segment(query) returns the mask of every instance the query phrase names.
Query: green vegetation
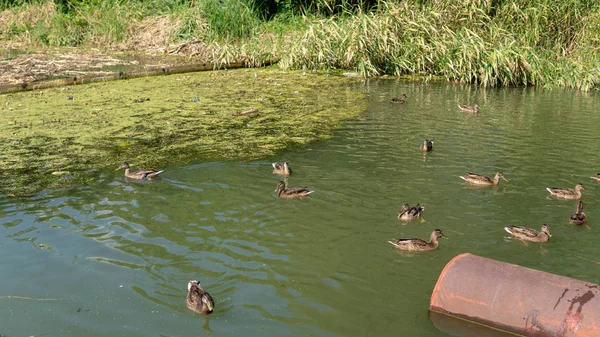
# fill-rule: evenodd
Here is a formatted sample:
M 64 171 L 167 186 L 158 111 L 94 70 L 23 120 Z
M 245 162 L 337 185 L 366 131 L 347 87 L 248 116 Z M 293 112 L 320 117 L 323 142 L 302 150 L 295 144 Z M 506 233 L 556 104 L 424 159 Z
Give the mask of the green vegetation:
M 328 138 L 342 120 L 356 116 L 365 109 L 363 97 L 346 84 L 352 80 L 310 73 L 244 69 L 240 70 L 205 72 L 124 80 L 69 87 L 67 91 L 60 88 L 0 95 L 4 123 L 0 123 L 0 194 L 20 194 L 38 191 L 42 188 L 68 186 L 91 178 L 90 170 L 110 168 L 115 170 L 122 161 L 129 161 L 134 167 L 143 166 L 163 167 L 166 162 L 180 163 L 197 160 L 256 159 L 274 155 L 284 148 L 303 145 L 309 142 Z M 258 113 L 238 114 L 252 108 L 258 109 Z
M 438 76 L 450 80 L 492 86 L 508 85 L 513 86 L 525 85 L 566 87 L 589 90 L 597 83 L 600 70 L 600 2 L 592 0 L 542 0 L 534 2 L 523 0 L 444 0 L 366 1 L 342 0 L 205 0 L 154 0 L 150 1 L 102 0 L 89 1 L 75 0 L 23 0 L 14 2 L 2 1 L 0 7 L 9 9 L 1 13 L 0 34 L 5 39 L 55 46 L 77 44 L 96 46 L 123 46 L 136 49 L 191 40 L 201 41 L 211 50 L 215 63 L 244 59 L 259 63 L 268 59 L 280 60 L 281 67 L 293 69 L 323 69 L 340 68 L 355 69 L 365 77 L 385 74 Z

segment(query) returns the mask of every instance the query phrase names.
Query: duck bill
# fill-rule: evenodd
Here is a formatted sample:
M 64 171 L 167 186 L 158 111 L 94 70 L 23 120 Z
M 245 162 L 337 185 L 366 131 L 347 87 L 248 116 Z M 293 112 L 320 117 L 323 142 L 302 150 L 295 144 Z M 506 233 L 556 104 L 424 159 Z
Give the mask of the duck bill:
M 439 238 L 448 239 L 445 235 L 444 235 L 443 235 Z

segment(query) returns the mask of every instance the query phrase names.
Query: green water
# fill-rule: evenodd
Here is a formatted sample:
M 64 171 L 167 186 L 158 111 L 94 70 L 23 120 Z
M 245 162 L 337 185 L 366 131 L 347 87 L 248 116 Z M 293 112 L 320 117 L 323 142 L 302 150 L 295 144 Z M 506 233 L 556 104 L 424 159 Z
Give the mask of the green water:
M 200 157 L 195 165 L 165 165 L 164 179 L 147 183 L 126 182 L 119 171 L 98 171 L 95 182 L 65 190 L 50 190 L 29 198 L 4 198 L 0 200 L 0 248 L 1 252 L 0 333 L 9 336 L 211 336 L 446 336 L 430 323 L 427 312 L 431 291 L 443 266 L 457 254 L 467 252 L 600 284 L 597 249 L 598 187 L 590 177 L 600 171 L 596 154 L 600 121 L 596 94 L 528 89 L 485 90 L 444 84 L 407 83 L 390 80 L 372 80 L 355 89 L 369 94 L 367 109 L 359 118 L 347 122 L 334 138 L 253 162 L 203 162 Z M 274 192 L 278 177 L 271 174 L 270 161 L 288 160 L 294 170 L 288 186 L 308 186 L 316 191 L 304 200 L 279 200 Z M 590 229 L 567 224 L 577 202 L 548 199 L 545 187 L 573 187 L 580 182 L 589 189 L 583 196 Z M 439 250 L 417 254 L 396 251 L 385 241 L 399 237 L 427 237 L 434 228 L 441 228 L 449 239 L 442 241 Z M 204 318 L 188 310 L 184 302 L 189 279 L 198 279 L 216 300 L 216 313 Z M 554 236 L 549 243 L 524 245 L 508 238 L 502 227 L 511 224 L 538 227 L 546 222 Z M 502 170 L 509 181 L 495 188 L 466 186 L 458 176 L 470 171 L 490 175 Z M 404 203 L 425 205 L 424 222 L 400 222 L 395 216 Z M 478 102 L 482 109 L 479 115 L 462 114 L 455 105 Z M 423 156 L 418 147 L 426 137 L 435 141 L 435 150 Z M 405 105 L 389 104 L 390 97 L 409 96 Z

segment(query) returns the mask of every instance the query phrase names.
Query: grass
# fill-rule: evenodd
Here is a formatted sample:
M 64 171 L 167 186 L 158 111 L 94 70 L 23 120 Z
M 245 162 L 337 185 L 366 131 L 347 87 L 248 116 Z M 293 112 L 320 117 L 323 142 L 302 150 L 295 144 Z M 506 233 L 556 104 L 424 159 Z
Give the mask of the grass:
M 584 90 L 593 89 L 598 81 L 600 66 L 600 3 L 590 0 L 543 0 L 533 3 L 523 0 L 481 0 L 475 1 L 445 0 L 426 2 L 416 0 L 365 2 L 363 8 L 349 1 L 320 0 L 306 3 L 288 0 L 279 2 L 279 12 L 272 16 L 260 12 L 253 1 L 216 0 L 212 1 L 177 1 L 155 0 L 150 2 L 109 0 L 92 2 L 74 2 L 80 4 L 67 12 L 57 10 L 52 2 L 39 1 L 15 7 L 1 13 L 0 30 L 2 38 L 46 45 L 67 45 L 78 43 L 94 46 L 118 46 L 122 48 L 144 48 L 150 46 L 163 46 L 189 40 L 201 41 L 213 51 L 213 60 L 220 63 L 244 59 L 260 64 L 266 60 L 280 60 L 280 66 L 286 69 L 352 69 L 364 76 L 393 75 L 422 75 L 440 77 L 453 81 L 491 86 L 521 86 L 566 87 Z

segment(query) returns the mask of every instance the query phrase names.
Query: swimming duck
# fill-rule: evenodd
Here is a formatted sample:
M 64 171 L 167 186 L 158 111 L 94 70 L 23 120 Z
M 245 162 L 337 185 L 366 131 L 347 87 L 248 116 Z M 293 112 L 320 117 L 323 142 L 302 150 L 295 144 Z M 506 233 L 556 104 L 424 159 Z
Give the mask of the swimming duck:
M 391 99 L 391 102 L 397 104 L 403 104 L 405 101 L 407 97 L 405 94 L 403 94 L 401 99 L 395 97 Z
M 210 294 L 203 289 L 200 284 L 197 280 L 192 280 L 188 282 L 188 293 L 186 299 L 186 304 L 188 308 L 195 312 L 208 315 L 214 311 L 214 301 Z
M 598 174 L 594 177 L 590 177 L 593 179 L 597 182 L 600 182 L 600 173 L 596 173 Z
M 500 180 L 501 179 L 507 182 L 509 181 L 503 176 L 505 175 L 501 172 L 499 172 L 495 175 L 494 179 L 491 179 L 487 176 L 482 175 L 474 173 L 467 173 L 467 175 L 463 176 L 458 176 L 462 179 L 472 184 L 481 185 L 498 185 Z
M 550 237 L 552 236 L 547 225 L 543 224 L 540 232 L 532 228 L 517 226 L 503 227 L 506 231 L 515 237 L 521 240 L 536 242 L 545 242 L 549 241 Z
M 287 162 L 278 162 L 272 163 L 273 169 L 273 174 L 277 174 L 285 176 L 289 176 L 292 174 L 292 170 L 290 166 L 289 167 L 289 162 L 285 161 Z
M 579 201 L 577 205 L 577 207 L 576 212 L 571 215 L 569 221 L 570 224 L 574 224 L 579 225 L 587 223 L 587 218 L 584 212 L 583 211 L 583 202 Z
M 433 140 L 428 140 L 427 138 L 421 146 L 420 145 L 420 149 L 423 153 L 424 152 L 432 151 L 433 149 L 433 144 L 434 144 Z
M 117 170 L 120 169 L 125 168 L 125 172 L 124 176 L 128 178 L 141 180 L 146 179 L 151 179 L 163 172 L 163 170 L 151 169 L 141 169 L 137 171 L 133 172 L 130 172 L 130 166 L 127 162 L 123 162 Z
M 398 219 L 403 220 L 412 220 L 421 217 L 424 210 L 424 207 L 418 204 L 414 207 L 410 207 L 409 205 L 405 203 L 401 209 L 398 215 Z
M 548 192 L 550 192 L 552 197 L 562 198 L 567 199 L 574 199 L 576 200 L 581 198 L 581 190 L 583 190 L 587 191 L 587 189 L 581 184 L 576 184 L 574 191 L 573 189 L 563 188 L 546 188 Z
M 478 113 L 478 108 L 479 108 L 478 104 L 473 105 L 475 106 L 465 105 L 458 105 L 459 109 L 464 112 L 477 113 Z
M 440 229 L 436 229 L 431 233 L 429 242 L 426 242 L 425 240 L 417 238 L 409 239 L 397 239 L 394 241 L 387 241 L 391 244 L 396 248 L 401 250 L 410 251 L 428 251 L 437 249 L 439 247 L 438 238 L 446 238 Z
M 279 181 L 277 187 L 275 191 L 276 191 L 279 198 L 292 198 L 297 197 L 301 199 L 302 199 L 306 196 L 314 192 L 315 191 L 309 190 L 305 187 L 301 188 L 286 188 L 286 185 L 284 181 Z

